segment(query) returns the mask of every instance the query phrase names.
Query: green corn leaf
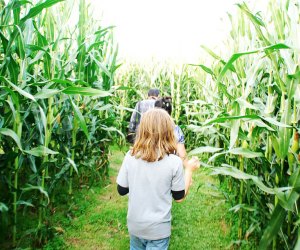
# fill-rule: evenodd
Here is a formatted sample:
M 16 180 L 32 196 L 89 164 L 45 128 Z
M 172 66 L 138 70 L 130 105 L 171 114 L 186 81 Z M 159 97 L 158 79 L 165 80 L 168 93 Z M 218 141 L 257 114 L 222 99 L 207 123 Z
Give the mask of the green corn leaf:
M 113 73 L 117 70 L 120 65 L 121 67 L 121 64 L 117 65 L 116 64 L 118 53 L 118 45 L 117 45 L 115 50 L 113 54 L 113 59 L 111 61 L 110 69 L 111 73 Z
M 77 174 L 78 176 L 78 171 L 77 167 L 75 163 L 71 158 L 67 158 L 67 159 Z
M 9 93 L 14 105 L 17 107 L 21 106 L 20 105 L 18 96 L 16 95 L 14 91 L 9 88 L 5 86 L 0 86 L 0 88 L 2 88 Z
M 259 250 L 263 250 L 268 249 L 268 247 L 271 243 L 273 239 L 277 234 L 279 231 L 282 224 L 283 223 L 287 213 L 288 212 L 279 205 L 277 205 L 274 210 L 273 212 L 267 228 L 264 232 L 262 237 L 258 248 Z
M 55 154 L 59 154 L 59 152 L 55 151 L 52 150 L 46 147 L 41 145 L 41 146 L 36 147 L 31 149 L 32 150 L 24 150 L 25 153 L 38 157 L 43 157 L 50 154 L 52 155 Z
M 230 150 L 226 152 L 228 153 L 232 153 L 230 154 L 238 155 L 242 156 L 246 158 L 252 158 L 263 157 L 264 155 L 260 152 L 254 152 L 248 149 L 243 148 L 239 147 L 241 148 L 236 148 L 230 149 Z
M 244 3 L 242 4 L 237 4 L 237 6 L 241 9 L 250 17 L 253 22 L 260 26 L 265 27 L 265 25 L 261 18 L 259 16 L 255 15 L 252 14 L 249 10 L 246 4 Z
M 2 32 L 0 30 L 0 36 L 2 43 L 4 52 L 7 56 L 6 57 L 6 63 L 3 65 L 2 72 L 5 72 L 6 68 L 7 67 L 10 73 L 11 80 L 14 82 L 17 82 L 18 78 L 19 70 L 19 68 L 17 64 L 13 58 L 10 54 L 6 53 L 7 51 L 9 41 L 8 43 L 8 41 Z
M 83 116 L 80 111 L 78 107 L 71 99 L 70 97 L 70 101 L 72 105 L 75 115 L 76 119 L 78 120 L 81 128 L 86 136 L 88 140 L 90 140 L 90 136 L 88 132 L 87 126 Z
M 3 81 L 4 81 L 14 88 L 19 94 L 32 100 L 32 101 L 36 101 L 34 97 L 29 93 L 23 90 L 8 80 L 7 78 L 0 76 L 0 80 Z
M 100 69 L 101 68 L 102 71 L 110 78 L 112 77 L 111 73 L 107 68 L 107 66 L 103 63 L 105 62 L 100 61 L 94 57 L 95 56 L 91 53 L 89 53 L 89 55 L 97 65 Z
M 281 153 L 279 147 L 279 142 L 278 144 L 279 139 L 273 135 L 273 136 L 270 137 L 272 142 L 272 146 L 274 150 L 277 157 L 280 158 Z
M 91 44 L 88 48 L 87 52 L 93 51 L 91 50 L 95 48 L 96 48 L 100 45 L 102 45 L 106 42 L 104 41 L 99 41 L 101 42 L 96 42 Z
M 47 99 L 61 92 L 61 90 L 55 89 L 43 89 L 40 91 L 35 95 L 34 96 L 35 99 Z
M 216 54 L 210 49 L 204 45 L 201 45 L 201 49 L 202 48 L 210 55 L 214 58 L 218 60 L 221 60 L 221 57 Z
M 251 180 L 263 191 L 270 194 L 275 194 L 275 193 L 274 189 L 268 187 L 256 176 L 252 176 L 254 175 L 247 174 L 240 170 L 234 167 L 227 164 L 222 164 L 222 167 L 216 167 L 212 169 L 212 175 L 220 174 L 223 175 L 228 175 L 233 177 L 234 178 L 242 180 Z
M 6 52 L 8 44 L 8 41 L 4 35 L 1 31 L 0 29 L 0 37 L 1 39 L 4 52 Z
M 247 101 L 243 98 L 239 98 L 236 100 L 239 104 L 241 108 L 242 107 L 254 110 L 258 110 L 259 109 Z
M 240 125 L 241 124 L 240 119 L 235 119 L 230 121 L 230 143 L 229 147 L 230 149 L 233 148 L 238 138 L 239 133 Z M 233 115 L 237 115 L 240 114 L 240 107 L 238 103 L 239 102 L 234 102 L 232 106 L 232 113 Z
M 13 130 L 6 128 L 1 128 L 0 131 L 1 134 L 11 137 L 16 143 L 18 147 L 21 151 L 23 150 L 21 144 L 20 138 L 18 136 Z
M 64 1 L 66 0 L 47 0 L 43 2 L 38 4 L 31 8 L 27 15 L 20 20 L 20 23 L 24 23 L 27 20 L 36 16 L 40 13 L 45 9 L 50 7 L 60 2 Z
M 19 33 L 18 39 L 17 37 L 18 48 L 20 59 L 24 60 L 25 58 L 25 50 L 24 39 L 22 31 L 18 25 L 16 25 L 16 29 Z
M 88 87 L 69 87 L 65 89 L 62 92 L 69 95 L 74 95 L 76 94 L 88 96 L 92 96 L 105 97 L 113 95 L 110 92 L 97 89 Z
M 28 4 L 32 5 L 31 1 L 21 0 L 17 1 L 19 2 L 14 2 L 13 9 L 19 8 L 24 5 L 27 4 Z
M 36 190 L 40 191 L 40 193 L 44 195 L 47 199 L 49 205 L 50 200 L 49 199 L 48 193 L 45 191 L 43 187 L 39 186 L 35 186 L 28 184 L 27 185 L 25 188 L 22 188 L 23 193 L 24 192 L 33 191 L 31 190 Z
M 5 58 L 8 60 L 6 60 L 6 64 L 3 68 L 4 70 L 7 64 L 7 67 L 10 73 L 11 79 L 13 82 L 17 82 L 18 80 L 18 76 L 20 72 L 20 70 L 19 66 L 15 60 L 11 55 L 7 55 L 9 56 Z
M 121 131 L 114 127 L 111 127 L 101 126 L 101 130 L 102 129 L 109 132 L 117 132 L 124 140 L 125 138 L 125 137 L 123 133 Z
M 239 119 L 235 120 L 232 120 L 230 123 L 230 143 L 229 148 L 233 148 L 234 147 L 239 136 L 240 124 L 241 124 Z
M 284 127 L 280 127 L 279 130 L 279 144 L 280 158 L 283 159 L 287 156 L 291 138 L 292 134 L 292 130 L 289 128 Z M 291 123 L 291 103 L 289 99 L 284 102 L 284 111 L 281 118 L 281 123 L 288 125 Z
M 97 31 L 96 30 L 95 35 L 99 35 L 104 36 L 108 31 L 113 29 L 114 28 L 116 27 L 114 26 L 109 26 L 105 28 Z
M 241 116 L 227 116 L 221 117 L 206 121 L 203 125 L 204 126 L 216 123 L 223 123 L 229 120 L 233 120 L 244 119 L 244 118 L 247 119 L 259 119 L 261 118 L 257 115 L 245 115 Z
M 43 51 L 39 51 L 36 57 L 30 61 L 30 65 L 31 64 L 43 57 L 44 65 L 45 77 L 48 79 L 52 78 L 51 77 L 51 57 L 49 53 L 44 53 Z M 34 21 L 34 25 L 38 38 L 38 45 L 41 47 L 46 48 L 46 50 L 49 50 L 49 44 L 45 36 L 42 35 L 39 30 L 35 22 Z
M 279 122 L 273 118 L 269 117 L 260 116 L 256 115 L 244 115 L 242 116 L 225 116 L 216 118 L 209 120 L 208 120 L 202 125 L 204 126 L 217 123 L 223 123 L 227 121 L 240 119 L 251 120 L 256 120 L 260 119 L 265 121 L 276 126 L 281 127 L 288 128 L 292 128 L 292 126 Z
M 276 192 L 276 196 L 278 197 L 279 203 L 284 209 L 289 211 L 293 212 L 295 204 L 299 197 L 299 193 L 298 193 L 293 190 L 289 190 L 285 192 Z
M 238 204 L 233 207 L 228 210 L 230 211 L 234 211 L 235 213 L 239 211 L 240 209 L 244 209 L 244 210 L 252 212 L 257 210 L 255 209 L 257 208 L 248 205 L 246 204 Z
M 18 119 L 17 118 L 19 114 L 16 109 L 15 110 L 14 104 L 12 100 L 9 99 L 5 102 L 7 102 L 10 108 L 14 119 Z
M 214 153 L 219 151 L 223 149 L 221 148 L 217 148 L 208 146 L 204 146 L 202 147 L 201 147 L 194 149 L 187 154 L 192 155 L 198 155 L 204 153 Z
M 52 82 L 61 84 L 62 85 L 66 87 L 71 86 L 75 86 L 73 82 L 69 80 L 59 79 L 55 78 L 51 80 Z
M 279 127 L 287 128 L 291 128 L 293 127 L 289 125 L 281 122 L 279 122 L 275 119 L 270 117 L 261 117 L 261 119 L 266 121 L 269 122 L 269 123 Z
M 199 126 L 193 125 L 189 125 L 185 127 L 187 128 L 187 129 L 192 131 L 196 133 L 205 133 L 213 135 L 218 133 L 218 131 L 215 127 L 211 126 Z
M 47 131 L 47 119 L 45 114 L 44 111 L 40 105 L 39 108 L 41 117 L 41 121 L 43 125 L 44 130 L 44 134 L 46 137 Z
M 20 200 L 19 201 L 18 200 L 16 204 L 18 205 L 22 205 L 32 207 L 36 207 L 31 203 L 26 201 Z
M 49 52 L 44 48 L 37 45 L 31 44 L 26 44 L 26 48 L 30 50 L 31 51 L 35 51 L 33 52 L 38 51 L 42 51 L 50 56 Z
M 300 79 L 300 70 L 298 70 L 295 74 L 289 75 L 288 76 L 289 79 Z
M 233 64 L 236 60 L 242 56 L 256 53 L 263 52 L 267 53 L 272 52 L 276 50 L 285 49 L 290 49 L 290 47 L 284 44 L 278 43 L 280 44 L 277 44 L 265 47 L 260 48 L 255 50 L 242 52 L 237 53 L 233 54 L 222 70 L 218 77 L 217 82 L 221 82 L 223 77 L 227 71 Z
M 102 111 L 109 110 L 114 107 L 112 106 L 114 105 L 109 104 L 102 106 L 102 104 L 100 103 L 94 107 L 95 110 Z
M 300 249 L 300 238 L 299 236 L 296 244 L 294 250 L 296 250 Z
M 226 62 L 224 60 L 223 61 L 221 57 L 216 54 L 210 49 L 204 45 L 201 45 L 201 49 L 202 48 L 210 55 L 214 58 L 218 60 L 224 65 L 226 65 Z M 231 71 L 236 72 L 236 71 L 233 65 L 232 64 L 229 68 Z
M 220 156 L 224 155 L 228 152 L 224 151 L 223 152 L 217 153 L 216 153 L 213 155 L 208 159 L 208 163 L 212 162 L 212 161 Z
M 199 65 L 193 64 L 188 64 L 192 66 L 197 66 L 201 68 L 206 72 L 212 75 L 213 76 L 215 76 L 214 72 L 209 68 L 202 64 L 197 64 Z
M 0 212 L 3 212 L 1 213 L 6 212 L 9 210 L 8 208 L 4 203 L 0 202 Z
M 251 120 L 252 123 L 259 127 L 265 128 L 270 131 L 274 131 L 272 132 L 276 131 L 274 129 L 263 122 L 259 120 Z
M 38 4 L 31 8 L 27 15 L 21 19 L 18 26 L 21 31 L 24 29 L 24 25 L 27 20 L 34 17 L 40 13 L 46 8 L 48 8 L 59 2 L 66 1 L 64 0 L 45 0 L 47 1 Z M 18 28 L 15 28 L 11 35 L 8 43 L 6 52 L 6 56 L 8 56 L 11 48 L 13 44 L 17 38 L 19 32 Z

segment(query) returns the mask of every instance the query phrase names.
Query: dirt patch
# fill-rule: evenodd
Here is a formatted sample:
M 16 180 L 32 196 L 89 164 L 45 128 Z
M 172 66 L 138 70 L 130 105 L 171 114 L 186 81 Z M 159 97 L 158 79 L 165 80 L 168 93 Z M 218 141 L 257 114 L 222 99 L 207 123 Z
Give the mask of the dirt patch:
M 227 235 L 230 231 L 230 229 L 225 220 L 226 219 L 222 219 L 220 222 L 220 226 L 222 231 L 224 234 L 225 235 Z
M 74 247 L 84 245 L 85 240 L 80 238 L 68 238 L 67 241 L 67 245 L 72 246 L 76 246 Z

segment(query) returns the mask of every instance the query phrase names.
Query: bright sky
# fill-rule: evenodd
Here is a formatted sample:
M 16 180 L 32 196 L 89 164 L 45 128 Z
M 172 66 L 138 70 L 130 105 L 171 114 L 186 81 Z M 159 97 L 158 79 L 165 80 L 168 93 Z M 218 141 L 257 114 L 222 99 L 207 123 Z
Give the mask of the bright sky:
M 101 19 L 104 26 L 115 25 L 115 39 L 119 45 L 119 55 L 121 59 L 134 60 L 148 60 L 154 57 L 160 60 L 165 60 L 169 59 L 186 62 L 194 62 L 199 58 L 201 51 L 200 45 L 204 44 L 211 48 L 220 43 L 227 32 L 228 26 L 224 20 L 227 20 L 226 12 L 231 12 L 237 7 L 233 4 L 239 0 L 90 0 L 94 14 L 97 19 Z

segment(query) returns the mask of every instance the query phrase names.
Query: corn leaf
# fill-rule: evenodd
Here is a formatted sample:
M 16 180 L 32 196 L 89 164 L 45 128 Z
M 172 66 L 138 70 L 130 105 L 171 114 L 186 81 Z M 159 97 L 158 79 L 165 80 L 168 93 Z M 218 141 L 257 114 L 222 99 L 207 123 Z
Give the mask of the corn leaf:
M 23 90 L 8 80 L 7 78 L 0 76 L 0 80 L 4 81 L 10 85 L 21 95 L 23 95 L 23 96 L 28 98 L 34 101 L 36 101 L 34 97 L 29 93 Z
M 27 15 L 23 17 L 20 21 L 20 23 L 25 23 L 25 21 L 36 16 L 45 9 L 50 7 L 60 2 L 64 1 L 66 0 L 47 0 L 43 2 L 38 4 L 31 8 Z
M 217 175 L 217 174 L 233 176 L 231 177 L 242 180 L 251 180 L 263 191 L 270 194 L 275 194 L 275 190 L 264 185 L 264 183 L 256 176 L 251 175 L 244 172 L 234 167 L 227 164 L 222 164 L 222 167 L 217 167 L 212 169 L 212 175 Z
M 105 97 L 113 95 L 107 91 L 105 91 L 93 88 L 87 87 L 69 87 L 65 89 L 62 92 L 69 95 L 74 95 L 76 94 L 88 96 L 92 96 Z
M 223 77 L 227 71 L 233 64 L 236 60 L 242 56 L 256 53 L 263 52 L 271 52 L 282 49 L 290 49 L 290 47 L 284 44 L 278 43 L 280 44 L 277 44 L 265 47 L 260 48 L 255 50 L 242 52 L 237 53 L 233 54 L 229 60 L 223 68 L 221 72 L 218 77 L 217 82 L 221 82 Z
M 1 213 L 6 212 L 9 210 L 8 208 L 4 203 L 0 202 L 0 212 L 3 212 Z
M 77 105 L 70 99 L 70 101 L 72 105 L 75 115 L 76 119 L 78 120 L 81 128 L 86 136 L 88 140 L 90 140 L 90 136 L 88 131 L 86 123 L 83 116 L 80 111 Z
M 201 68 L 206 72 L 213 76 L 215 76 L 214 72 L 209 68 L 202 64 L 197 64 L 199 65 L 195 64 L 188 64 L 192 66 L 197 66 Z
M 35 95 L 34 96 L 35 99 L 47 99 L 61 92 L 61 90 L 55 89 L 43 89 L 40 91 Z
M 264 155 L 260 152 L 254 152 L 248 149 L 243 148 L 239 147 L 241 148 L 236 148 L 230 149 L 230 150 L 226 152 L 228 153 L 232 153 L 230 154 L 238 155 L 242 156 L 246 158 L 252 158 L 263 157 Z
M 204 153 L 214 153 L 219 151 L 223 149 L 222 148 L 218 148 L 207 146 L 202 146 L 204 147 L 199 147 L 195 149 L 194 149 L 187 154 L 192 155 L 198 155 Z
M 30 184 L 26 184 L 28 185 L 24 188 L 22 188 L 23 193 L 24 192 L 33 191 L 31 190 L 36 190 L 40 191 L 40 193 L 44 195 L 47 199 L 49 205 L 50 200 L 49 199 L 48 193 L 45 191 L 43 187 L 39 186 L 34 186 Z
M 19 201 L 18 200 L 16 204 L 18 205 L 22 205 L 32 207 L 36 207 L 31 203 L 26 201 L 20 200 Z
M 0 131 L 1 134 L 11 137 L 16 143 L 18 147 L 21 151 L 23 150 L 21 144 L 20 138 L 18 136 L 13 130 L 6 128 L 1 128 Z
M 68 157 L 67 159 L 77 174 L 78 176 L 78 171 L 77 167 L 75 163 L 72 159 Z
M 33 148 L 30 150 L 24 150 L 25 153 L 38 157 L 42 157 L 50 154 L 52 155 L 55 154 L 59 154 L 59 152 L 55 151 L 52 150 L 44 146 L 40 145 L 40 146 Z
M 279 231 L 282 224 L 283 223 L 287 213 L 280 205 L 277 205 L 274 210 L 273 212 L 267 228 L 264 232 L 262 237 L 258 248 L 259 250 L 263 250 L 268 249 L 268 247 L 271 243 L 273 239 L 277 234 Z

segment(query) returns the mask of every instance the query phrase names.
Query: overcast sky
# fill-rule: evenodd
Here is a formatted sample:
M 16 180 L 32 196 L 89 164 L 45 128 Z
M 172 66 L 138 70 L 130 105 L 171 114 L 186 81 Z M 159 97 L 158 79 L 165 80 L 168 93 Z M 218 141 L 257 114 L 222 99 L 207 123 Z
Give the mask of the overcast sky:
M 153 56 L 160 60 L 169 59 L 180 60 L 186 62 L 194 62 L 199 56 L 201 50 L 200 45 L 204 44 L 212 48 L 217 44 L 221 42 L 229 28 L 226 24 L 227 16 L 226 12 L 231 12 L 237 8 L 234 4 L 239 0 L 90 0 L 95 17 L 102 20 L 103 25 L 115 25 L 115 39 L 119 45 L 119 54 L 122 59 L 147 60 Z

